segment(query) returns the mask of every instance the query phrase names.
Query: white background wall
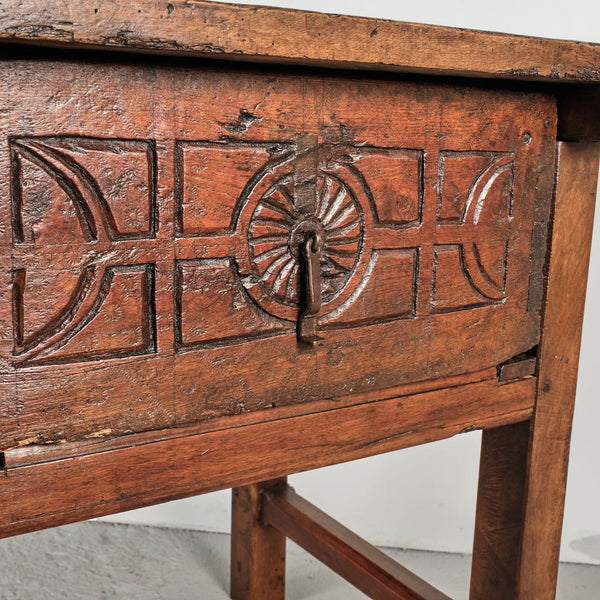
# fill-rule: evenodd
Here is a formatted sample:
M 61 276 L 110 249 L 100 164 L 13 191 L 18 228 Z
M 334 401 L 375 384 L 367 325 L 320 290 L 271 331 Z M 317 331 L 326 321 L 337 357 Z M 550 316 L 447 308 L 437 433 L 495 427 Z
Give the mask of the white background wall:
M 391 546 L 462 552 L 470 552 L 473 532 L 480 435 L 476 432 L 437 443 L 293 476 L 290 481 L 300 493 L 374 543 Z M 427 2 L 398 2 L 391 0 L 263 0 L 258 2 L 237 1 L 244 4 L 257 3 L 286 7 L 540 36 L 600 42 L 600 3 L 593 0 L 572 0 L 556 3 L 551 0 L 505 0 L 498 2 L 431 0 Z M 600 211 L 599 207 L 592 257 L 572 447 L 561 560 L 600 564 L 600 423 L 600 404 L 595 376 L 599 367 L 600 313 Z M 229 531 L 230 491 L 225 491 L 113 516 L 113 520 L 217 531 Z

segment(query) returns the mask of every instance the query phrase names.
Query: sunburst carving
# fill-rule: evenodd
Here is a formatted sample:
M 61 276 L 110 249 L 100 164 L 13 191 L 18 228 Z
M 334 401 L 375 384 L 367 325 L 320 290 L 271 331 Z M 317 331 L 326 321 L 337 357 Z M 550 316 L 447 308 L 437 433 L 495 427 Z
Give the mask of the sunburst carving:
M 267 294 L 284 305 L 296 306 L 298 302 L 298 280 L 300 267 L 298 259 L 298 249 L 309 232 L 318 230 L 323 236 L 324 244 L 321 254 L 322 292 L 324 302 L 330 302 L 346 285 L 357 265 L 364 236 L 364 222 L 360 205 L 349 186 L 337 175 L 323 171 L 319 174 L 317 210 L 309 214 L 303 214 L 296 209 L 293 192 L 293 177 L 291 173 L 279 177 L 260 198 L 251 216 L 248 234 L 249 256 L 254 274 Z

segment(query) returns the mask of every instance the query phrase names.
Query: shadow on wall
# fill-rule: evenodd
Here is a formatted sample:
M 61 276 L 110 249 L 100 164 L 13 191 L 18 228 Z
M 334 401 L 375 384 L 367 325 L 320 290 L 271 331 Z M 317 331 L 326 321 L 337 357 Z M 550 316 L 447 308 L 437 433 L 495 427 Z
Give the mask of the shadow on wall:
M 593 560 L 600 560 L 600 535 L 593 535 L 587 537 L 581 538 L 573 541 L 570 545 L 571 549 L 585 555 Z

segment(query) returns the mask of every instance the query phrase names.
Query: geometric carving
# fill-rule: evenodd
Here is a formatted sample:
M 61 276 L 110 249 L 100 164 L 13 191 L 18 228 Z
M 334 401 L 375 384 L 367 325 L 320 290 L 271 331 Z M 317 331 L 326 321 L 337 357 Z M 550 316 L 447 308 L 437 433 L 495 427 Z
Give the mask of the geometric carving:
M 209 344 L 222 343 L 235 338 L 238 342 L 275 333 L 280 333 L 291 330 L 292 324 L 280 321 L 268 315 L 247 299 L 230 259 L 211 259 L 207 260 L 189 260 L 177 261 L 175 291 L 176 299 L 175 322 L 177 347 L 191 349 Z M 214 318 L 215 313 L 219 315 L 219 319 Z
M 154 278 L 154 268 L 152 264 L 110 266 L 105 268 L 90 266 L 83 269 L 78 276 L 73 272 L 62 278 L 63 273 L 51 272 L 32 277 L 26 270 L 15 270 L 13 284 L 14 354 L 21 359 L 17 364 L 21 364 L 90 360 L 144 354 L 155 351 Z M 54 285 L 60 286 L 62 301 L 56 308 L 47 302 L 41 302 L 40 298 L 47 298 L 46 291 Z M 66 280 L 76 283 L 63 290 Z
M 299 266 L 297 258 L 298 247 L 293 242 L 298 224 L 306 217 L 296 213 L 294 203 L 293 180 L 291 176 L 282 178 L 261 197 L 252 215 L 248 235 L 250 258 L 256 275 L 271 294 L 284 304 L 294 307 L 297 303 L 297 282 Z M 346 283 L 355 265 L 364 233 L 360 207 L 343 181 L 334 179 L 329 174 L 323 174 L 318 208 L 314 216 L 319 222 L 326 238 L 321 258 L 322 282 L 321 293 L 324 302 L 328 302 Z
M 155 238 L 156 225 L 155 191 L 156 185 L 156 163 L 154 141 L 92 138 L 75 136 L 10 138 L 13 245 L 15 255 L 21 256 L 13 271 L 12 299 L 13 315 L 13 352 L 17 365 L 89 360 L 142 354 L 155 351 L 154 264 L 146 260 L 133 260 L 132 250 L 119 250 L 110 246 L 130 240 Z M 21 248 L 23 244 L 34 244 L 35 251 Z
M 502 241 L 489 241 L 485 240 L 462 245 L 462 260 L 465 272 L 474 288 L 482 295 L 491 300 L 500 300 L 505 297 L 508 260 L 508 242 Z
M 245 187 L 236 207 L 237 230 L 242 239 L 247 239 L 247 253 L 236 257 L 242 284 L 253 300 L 269 314 L 294 322 L 298 314 L 298 284 L 300 265 L 298 254 L 308 231 L 322 236 L 323 244 L 320 260 L 321 274 L 322 317 L 333 311 L 347 300 L 359 285 L 371 258 L 372 208 L 360 172 L 346 162 L 332 157 L 326 148 L 308 146 L 286 154 L 262 166 Z M 308 182 L 313 189 L 308 191 L 301 189 Z
M 445 242 L 435 244 L 423 221 L 425 150 L 320 144 L 316 136 L 303 134 L 292 141 L 176 141 L 174 161 L 175 236 L 169 241 L 176 256 L 169 276 L 174 288 L 173 320 L 176 351 L 181 351 L 291 332 L 299 315 L 299 248 L 310 231 L 324 240 L 320 257 L 322 305 L 317 319 L 326 328 L 417 317 L 422 311 L 443 312 L 505 301 L 515 156 L 507 152 L 440 151 L 435 230 L 444 231 Z M 154 257 L 134 257 L 135 244 L 118 250 L 116 244 L 139 239 L 156 240 L 156 154 L 154 141 L 60 136 L 10 138 L 14 251 L 24 244 L 35 244 L 36 254 L 24 249 L 25 260 L 13 268 L 13 352 L 16 366 L 124 356 L 155 352 Z M 432 247 L 431 282 L 420 281 L 419 265 L 426 247 Z M 430 285 L 430 300 L 418 304 L 421 284 Z M 382 231 L 396 237 L 384 243 L 377 242 Z M 208 248 L 210 238 L 215 239 L 214 255 Z
M 66 136 L 14 138 L 9 141 L 11 153 L 11 177 L 13 212 L 13 234 L 15 243 L 53 244 L 58 243 L 100 240 L 121 240 L 153 237 L 155 232 L 155 191 L 156 165 L 154 145 L 151 141 L 107 139 Z
M 502 301 L 506 296 L 510 225 L 513 212 L 514 154 L 501 152 L 465 152 L 445 151 L 440 153 L 438 172 L 438 199 L 437 216 L 438 226 L 453 224 L 479 227 L 480 233 L 472 241 L 435 246 L 431 300 L 431 307 L 435 312 L 465 308 Z
M 512 214 L 514 174 L 514 154 L 502 152 L 482 152 L 472 151 L 466 152 L 444 151 L 440 153 L 438 172 L 438 222 L 462 224 L 468 222 L 477 224 L 483 215 L 496 224 L 507 223 Z
M 462 244 L 434 245 L 434 259 L 431 304 L 432 312 L 445 312 L 458 309 L 471 308 L 500 301 L 505 297 L 505 279 L 506 267 L 505 263 L 507 246 L 504 242 L 491 249 L 491 255 L 499 255 L 501 259 L 500 264 L 495 266 L 495 271 L 490 275 L 483 265 L 475 244 L 466 247 Z M 499 281 L 498 276 L 503 277 Z
M 556 124 L 553 97 L 418 83 L 334 77 L 321 73 L 287 74 L 271 69 L 177 67 L 122 61 L 100 63 L 39 61 L 33 59 L 6 65 L 5 80 L 12 90 L 4 99 L 0 158 L 5 184 L 0 195 L 0 275 L 0 384 L 7 401 L 0 400 L 0 415 L 8 416 L 1 436 L 4 449 L 27 443 L 84 440 L 91 434 L 110 436 L 191 425 L 221 427 L 207 420 L 241 412 L 240 422 L 258 421 L 250 413 L 272 405 L 288 407 L 272 418 L 320 409 L 313 401 L 342 398 L 344 404 L 365 400 L 364 392 L 486 369 L 539 343 L 539 309 L 528 309 L 529 279 L 543 270 L 545 233 L 551 188 Z M 303 221 L 307 227 L 328 229 L 319 261 L 306 270 L 319 271 L 323 301 L 315 319 L 325 345 L 311 351 L 296 341 L 300 308 L 310 289 L 292 277 Z M 336 195 L 342 204 L 327 218 L 320 209 L 336 205 Z M 284 191 L 268 189 L 287 175 Z M 281 211 L 268 212 L 269 197 Z M 514 206 L 510 212 L 514 158 Z M 272 242 L 260 238 L 288 234 Z
M 378 225 L 392 225 L 411 226 L 418 225 L 422 216 L 423 188 L 423 152 L 417 150 L 375 148 L 362 146 L 358 149 L 353 165 L 359 169 L 365 181 L 376 212 Z
M 372 322 L 381 322 L 394 319 L 415 317 L 416 301 L 417 250 L 410 249 L 382 250 L 373 252 L 367 275 L 363 280 L 364 284 L 355 291 L 355 295 L 346 302 L 347 306 L 343 305 L 322 319 L 323 328 L 356 324 L 368 324 Z
M 176 229 L 178 235 L 202 235 L 227 232 L 231 228 L 232 210 L 232 200 L 237 197 L 253 174 L 273 155 L 280 154 L 286 147 L 280 144 L 198 142 L 176 141 L 175 170 L 176 177 L 175 191 Z

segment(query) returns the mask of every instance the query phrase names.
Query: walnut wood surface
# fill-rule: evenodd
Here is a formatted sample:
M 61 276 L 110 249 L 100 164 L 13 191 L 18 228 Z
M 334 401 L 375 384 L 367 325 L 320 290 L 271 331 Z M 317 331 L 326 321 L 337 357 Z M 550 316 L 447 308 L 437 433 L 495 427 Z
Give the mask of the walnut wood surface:
M 238 414 L 272 410 L 340 397 L 491 368 L 535 346 L 539 339 L 542 272 L 554 159 L 556 100 L 548 95 L 340 76 L 288 75 L 276 72 L 122 62 L 27 60 L 3 61 L 0 130 L 6 149 L 0 156 L 0 215 L 5 226 L 0 233 L 0 317 L 1 449 L 119 435 L 191 425 Z M 326 240 L 321 260 L 323 302 L 317 325 L 326 345 L 309 351 L 297 345 L 296 326 L 299 312 L 298 251 L 302 229 L 307 221 L 322 229 Z M 300 202 L 296 187 L 304 180 L 312 186 L 313 202 Z
M 488 430 L 483 436 L 471 587 L 471 600 L 503 600 L 510 597 L 525 600 L 552 600 L 555 595 L 571 427 L 595 199 L 599 153 L 598 145 L 559 143 L 556 194 L 541 347 L 536 406 L 531 427 L 526 423 Z
M 481 452 L 473 554 L 471 572 L 471 586 L 469 600 L 506 600 L 516 598 L 516 586 L 523 530 L 523 513 L 526 469 L 531 427 L 529 421 L 483 431 Z
M 155 0 L 119 3 L 118 10 L 112 0 L 98 0 L 94 2 L 60 2 L 56 0 L 25 0 L 0 5 L 0 39 L 12 41 L 70 47 L 110 48 L 124 50 L 285 63 L 296 63 L 337 68 L 366 68 L 404 72 L 532 80 L 600 82 L 600 46 L 596 44 L 552 40 L 399 22 L 262 7 L 228 5 L 201 1 L 174 0 L 170 2 Z
M 569 444 L 574 404 L 586 287 L 600 154 L 600 145 L 559 143 L 557 182 L 543 331 L 540 349 L 540 360 L 537 395 L 529 450 L 523 522 L 523 534 L 517 581 L 517 595 L 519 599 L 551 600 L 555 594 L 569 450 Z
M 6 52 L 0 63 L 0 345 L 0 537 L 234 486 L 233 594 L 240 598 L 280 598 L 283 592 L 284 537 L 259 524 L 261 483 L 287 474 L 437 440 L 477 428 L 484 428 L 472 588 L 476 600 L 550 600 L 554 595 L 570 431 L 598 161 L 597 147 L 560 143 L 555 212 L 549 213 L 556 169 L 556 140 L 597 140 L 600 46 L 359 18 L 178 0 L 171 2 L 95 3 L 24 0 L 0 6 L 0 38 Z M 326 345 L 312 350 L 297 345 L 296 326 L 302 303 L 300 246 L 309 230 L 325 237 L 320 260 L 321 307 L 316 326 Z M 329 521 L 311 509 L 289 520 L 295 501 L 280 506 L 287 530 L 308 534 L 308 544 L 321 548 Z M 534 84 L 465 84 L 463 80 L 409 79 L 417 74 L 528 80 Z M 328 67 L 339 72 L 283 68 L 285 64 Z M 74 49 L 108 49 L 122 52 L 75 54 Z M 234 59 L 239 62 L 189 61 L 183 57 Z M 135 56 L 132 52 L 177 55 L 160 59 Z M 38 45 L 67 49 L 64 53 L 25 47 Z M 548 263 L 548 226 L 552 221 L 552 245 Z M 396 79 L 376 71 L 409 73 Z M 351 75 L 341 69 L 369 69 Z
M 286 478 L 232 489 L 232 504 L 231 571 L 230 594 L 232 600 L 285 600 L 285 570 L 286 536 L 275 528 L 263 522 L 261 518 L 264 494 L 270 489 L 286 485 Z
M 7 536 L 229 487 L 234 487 L 281 477 L 291 473 L 355 459 L 450 437 L 461 432 L 523 421 L 531 416 L 536 379 L 531 378 L 512 383 L 502 384 L 492 380 L 290 418 L 147 443 L 140 437 L 137 444 L 110 450 L 11 468 L 9 452 L 5 456 L 5 476 L 0 479 L 0 536 Z
M 494 380 L 497 376 L 497 368 L 491 368 L 486 370 L 472 373 L 367 392 L 295 405 L 281 407 L 276 410 L 244 413 L 233 416 L 228 416 L 196 424 L 181 427 L 133 433 L 115 437 L 106 437 L 105 434 L 71 442 L 63 442 L 48 444 L 28 444 L 16 447 L 2 453 L 2 461 L 8 469 L 51 461 L 66 459 L 130 447 L 192 436 L 219 430 L 275 421 L 286 418 L 333 410 L 353 405 L 412 396 L 428 392 Z
M 515 379 L 520 379 L 528 376 L 532 376 L 535 374 L 537 366 L 537 356 L 523 355 L 521 357 L 517 357 L 517 360 L 507 362 L 498 367 L 498 376 L 501 381 L 509 381 Z
M 374 600 L 451 600 L 450 598 L 336 521 L 300 496 L 288 485 L 265 491 L 262 504 L 262 521 L 280 531 Z

